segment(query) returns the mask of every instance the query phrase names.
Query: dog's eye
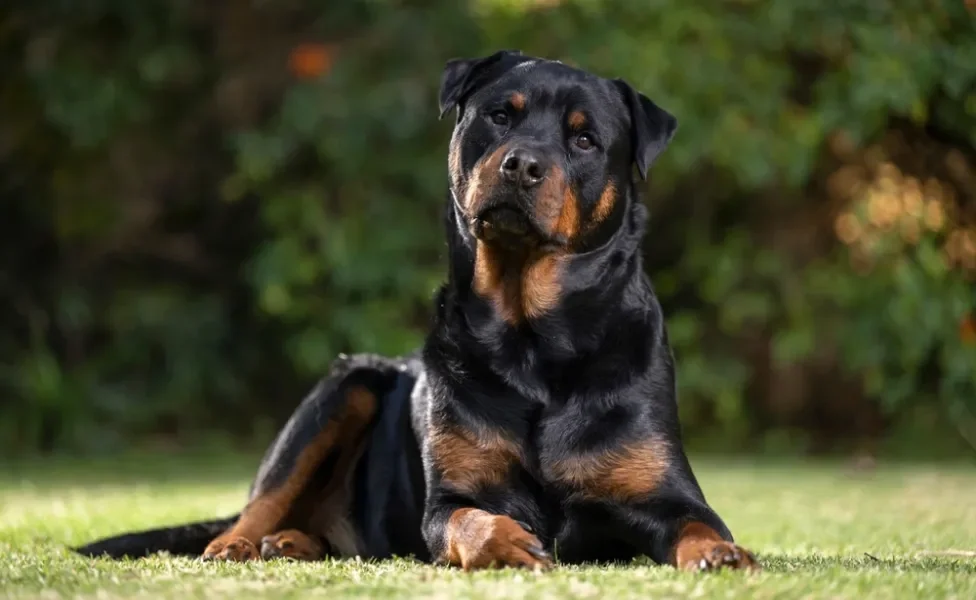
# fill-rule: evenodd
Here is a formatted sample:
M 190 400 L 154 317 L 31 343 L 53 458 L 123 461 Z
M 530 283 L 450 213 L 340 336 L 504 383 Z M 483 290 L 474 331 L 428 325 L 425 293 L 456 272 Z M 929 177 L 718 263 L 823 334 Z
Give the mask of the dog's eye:
M 576 137 L 575 143 L 580 149 L 584 150 L 588 150 L 594 147 L 595 143 L 592 137 L 588 134 L 583 133 Z
M 503 110 L 495 110 L 490 113 L 490 118 L 493 123 L 500 126 L 508 125 L 509 121 L 509 117 L 507 113 Z

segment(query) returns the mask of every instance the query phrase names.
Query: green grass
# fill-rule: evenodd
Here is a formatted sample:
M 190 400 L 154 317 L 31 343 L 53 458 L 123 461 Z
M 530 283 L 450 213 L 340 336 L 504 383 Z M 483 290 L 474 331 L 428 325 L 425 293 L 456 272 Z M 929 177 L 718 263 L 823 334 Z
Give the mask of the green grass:
M 363 597 L 500 598 L 507 600 L 555 598 L 660 598 L 664 597 L 837 598 L 976 598 L 976 470 L 971 466 L 884 465 L 870 473 L 857 474 L 840 464 L 721 462 L 705 458 L 693 461 L 708 497 L 744 545 L 755 550 L 766 568 L 761 574 L 729 573 L 693 575 L 639 561 L 632 565 L 608 568 L 561 568 L 546 574 L 506 571 L 472 574 L 415 564 L 409 561 L 361 562 L 217 564 L 165 557 L 123 562 L 84 559 L 66 552 L 65 546 L 121 531 L 231 513 L 241 506 L 255 457 L 200 461 L 188 456 L 164 458 L 131 455 L 122 459 L 93 461 L 65 460 L 0 464 L 0 597 L 23 598 L 92 597 L 249 598 Z

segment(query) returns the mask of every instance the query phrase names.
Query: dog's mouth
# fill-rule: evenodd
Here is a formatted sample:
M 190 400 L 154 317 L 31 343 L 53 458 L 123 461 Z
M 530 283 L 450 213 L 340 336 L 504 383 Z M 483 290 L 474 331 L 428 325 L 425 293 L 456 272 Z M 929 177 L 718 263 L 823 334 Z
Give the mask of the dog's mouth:
M 545 242 L 545 236 L 529 214 L 522 207 L 508 203 L 504 203 L 488 207 L 478 212 L 471 221 L 471 231 L 475 237 L 484 241 L 513 248 L 531 246 L 536 246 Z
M 519 208 L 511 205 L 499 205 L 482 211 L 474 218 L 474 226 L 490 236 L 525 236 L 530 234 L 534 228 L 527 214 Z

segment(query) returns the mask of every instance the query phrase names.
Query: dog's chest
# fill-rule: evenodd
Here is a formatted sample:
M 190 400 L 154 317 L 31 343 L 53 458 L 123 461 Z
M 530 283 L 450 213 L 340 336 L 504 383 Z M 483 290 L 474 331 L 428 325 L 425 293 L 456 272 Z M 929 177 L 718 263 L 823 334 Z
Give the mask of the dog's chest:
M 619 407 L 595 408 L 568 403 L 564 406 L 545 411 L 539 421 L 531 442 L 538 461 L 538 475 L 543 485 L 561 490 L 573 490 L 585 492 L 592 497 L 599 486 L 596 482 L 613 478 L 618 465 L 613 459 L 613 451 L 609 450 L 628 425 L 626 411 Z

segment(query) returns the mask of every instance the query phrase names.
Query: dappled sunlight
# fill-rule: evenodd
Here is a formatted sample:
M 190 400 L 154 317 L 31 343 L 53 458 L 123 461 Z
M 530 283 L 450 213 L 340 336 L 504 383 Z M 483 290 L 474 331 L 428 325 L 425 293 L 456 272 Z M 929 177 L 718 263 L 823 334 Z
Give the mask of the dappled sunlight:
M 971 276 L 976 275 L 976 223 L 968 222 L 959 213 L 954 187 L 934 177 L 928 177 L 924 181 L 903 172 L 891 161 L 877 164 L 865 163 L 844 166 L 829 177 L 827 184 L 833 199 L 844 202 L 846 206 L 835 219 L 834 228 L 838 239 L 850 248 L 852 263 L 858 271 L 869 272 L 878 261 L 902 256 L 924 240 L 939 246 L 945 269 L 958 269 Z M 976 178 L 976 173 L 967 169 L 965 175 Z

